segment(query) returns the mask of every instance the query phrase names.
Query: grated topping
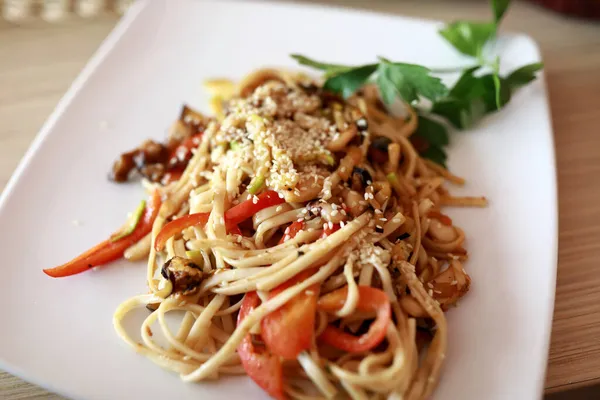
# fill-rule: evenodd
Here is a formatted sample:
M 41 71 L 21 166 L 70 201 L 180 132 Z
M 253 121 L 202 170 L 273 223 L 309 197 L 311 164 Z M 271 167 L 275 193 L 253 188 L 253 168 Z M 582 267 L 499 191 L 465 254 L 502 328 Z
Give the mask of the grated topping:
M 226 112 L 225 117 L 211 141 L 213 147 L 222 146 L 227 153 L 234 153 L 236 161 L 227 163 L 227 167 L 242 169 L 246 166 L 252 166 L 251 170 L 262 177 L 270 188 L 278 191 L 291 190 L 297 196 L 301 195 L 300 191 L 305 189 L 296 187 L 303 178 L 315 172 L 305 167 L 330 165 L 333 159 L 332 155 L 326 148 L 329 142 L 339 134 L 335 123 L 322 114 L 322 101 L 316 94 L 309 94 L 298 88 L 288 86 L 281 82 L 269 81 L 256 88 L 249 97 L 232 99 L 225 108 Z M 230 142 L 235 142 L 242 148 L 234 152 L 227 151 Z M 317 177 L 314 185 L 318 185 Z

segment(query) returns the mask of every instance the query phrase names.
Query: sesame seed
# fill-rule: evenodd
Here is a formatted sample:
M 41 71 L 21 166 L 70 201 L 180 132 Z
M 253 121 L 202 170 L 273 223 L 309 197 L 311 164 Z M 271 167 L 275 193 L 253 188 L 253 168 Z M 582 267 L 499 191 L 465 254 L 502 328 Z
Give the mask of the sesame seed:
M 281 212 L 283 208 L 282 206 L 277 206 L 276 211 L 277 212 Z
M 329 229 L 333 229 L 333 224 L 330 220 L 328 223 Z
M 335 209 L 331 212 L 331 216 L 334 216 L 338 214 L 339 213 L 337 209 L 336 211 Z
M 401 219 L 397 218 L 393 218 L 392 221 L 394 223 L 400 223 L 401 221 Z
M 341 221 L 340 223 L 340 227 L 343 228 L 345 225 L 344 221 Z

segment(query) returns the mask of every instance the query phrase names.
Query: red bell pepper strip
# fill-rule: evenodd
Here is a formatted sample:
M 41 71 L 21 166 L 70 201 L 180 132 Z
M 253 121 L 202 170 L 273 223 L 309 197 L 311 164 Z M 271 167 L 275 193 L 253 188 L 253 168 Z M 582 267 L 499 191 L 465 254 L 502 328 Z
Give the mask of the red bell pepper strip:
M 228 227 L 228 233 L 236 235 L 238 235 L 242 236 L 242 232 L 238 225 L 234 225 L 230 227 Z
M 340 224 L 334 224 L 330 227 L 329 223 L 326 228 L 324 228 L 323 232 L 320 237 L 321 238 L 325 238 L 337 231 L 341 228 Z
M 174 149 L 171 153 L 169 157 L 169 167 L 175 167 L 186 166 L 188 162 L 192 155 L 192 149 L 197 148 L 200 144 L 202 133 L 198 133 L 186 139 Z
M 158 213 L 161 203 L 160 195 L 155 191 L 150 202 L 146 207 L 143 218 L 138 224 L 132 233 L 115 241 L 105 240 L 67 263 L 53 268 L 42 270 L 48 275 L 52 277 L 64 277 L 74 275 L 85 271 L 97 266 L 106 264 L 122 257 L 125 250 L 148 234 L 151 231 L 153 223 Z
M 336 348 L 353 353 L 368 351 L 372 349 L 382 342 L 385 337 L 388 326 L 391 320 L 391 309 L 390 302 L 386 294 L 381 290 L 367 286 L 358 286 L 359 292 L 359 300 L 356 308 L 360 311 L 369 312 L 376 311 L 377 315 L 376 318 L 369 328 L 368 332 L 360 336 L 354 336 L 331 324 L 326 327 L 319 337 L 319 340 Z M 319 309 L 326 312 L 332 312 L 340 310 L 343 306 L 346 300 L 347 294 L 347 287 L 343 288 L 327 294 L 319 299 L 318 306 Z
M 257 351 L 253 343 L 251 334 L 247 334 L 237 349 L 242 365 L 249 377 L 271 396 L 277 399 L 284 399 L 283 384 L 283 369 L 280 361 L 278 357 L 265 351 L 261 352 Z M 259 305 L 260 301 L 256 292 L 249 292 L 245 294 L 238 316 L 237 322 L 238 326 L 253 309 Z
M 189 227 L 197 225 L 205 225 L 209 218 L 210 213 L 206 212 L 207 213 L 197 213 L 185 215 L 169 222 L 170 223 L 165 224 L 155 239 L 155 247 L 156 251 L 161 251 L 169 238 L 179 233 Z
M 303 230 L 304 226 L 304 222 L 302 221 L 294 221 L 286 230 L 283 235 L 278 244 L 282 244 L 283 243 L 288 239 L 290 239 L 296 236 L 296 234 Z
M 319 290 L 319 284 L 314 284 L 279 308 L 266 316 L 261 322 L 261 335 L 268 349 L 274 354 L 289 360 L 295 360 L 300 352 L 306 350 L 311 347 L 317 309 L 317 302 Z M 313 274 L 315 270 L 306 270 L 272 290 L 269 295 L 269 299 L 308 278 Z
M 263 209 L 284 203 L 284 199 L 280 198 L 278 193 L 272 190 L 268 190 L 258 195 L 256 200 L 253 198 L 247 200 L 229 209 L 225 214 L 225 218 L 228 226 L 231 225 L 236 225 L 244 221 Z
M 310 347 L 315 323 L 319 285 L 315 284 L 288 302 L 282 307 L 267 315 L 261 322 L 261 335 L 270 351 L 277 355 L 290 360 L 296 359 L 300 352 Z M 277 287 L 270 292 L 269 298 L 273 297 L 290 287 L 307 279 L 314 273 L 314 268 L 303 272 Z M 280 242 L 281 243 L 296 236 L 304 227 L 304 221 L 295 221 L 289 226 Z
M 238 224 L 251 217 L 259 211 L 265 208 L 280 204 L 284 202 L 275 191 L 267 191 L 260 194 L 256 203 L 251 199 L 245 201 L 233 207 L 225 212 L 225 223 L 229 232 L 237 233 L 240 229 L 236 230 Z M 155 247 L 156 251 L 161 251 L 164 247 L 168 239 L 189 227 L 197 225 L 204 225 L 207 223 L 210 213 L 196 213 L 183 216 L 166 224 L 159 233 L 155 241 Z
M 168 170 L 165 174 L 161 180 L 161 184 L 163 185 L 167 185 L 168 184 L 179 180 L 183 174 L 183 170 L 181 169 L 175 169 L 171 170 Z
M 197 213 L 185 215 L 166 224 L 161 230 L 157 236 L 155 242 L 155 247 L 156 251 L 160 251 L 164 248 L 167 241 L 170 237 L 174 236 L 189 227 L 197 225 L 205 225 L 209 219 L 210 213 L 206 212 L 207 213 Z M 231 225 L 227 224 L 228 233 L 240 235 L 242 234 L 240 228 L 236 225 Z

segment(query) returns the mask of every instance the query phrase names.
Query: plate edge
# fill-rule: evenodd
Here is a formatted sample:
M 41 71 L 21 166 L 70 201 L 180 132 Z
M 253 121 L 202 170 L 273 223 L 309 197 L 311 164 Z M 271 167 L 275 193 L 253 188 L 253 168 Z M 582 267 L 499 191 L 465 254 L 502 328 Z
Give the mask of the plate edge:
M 545 389 L 545 385 L 549 359 L 553 320 L 556 297 L 556 286 L 558 267 L 559 235 L 558 182 L 558 175 L 556 159 L 556 145 L 555 141 L 552 114 L 550 106 L 550 96 L 548 91 L 547 76 L 544 68 L 539 75 L 540 82 L 545 95 L 544 104 L 549 120 L 550 136 L 547 144 L 550 166 L 554 176 L 551 182 L 552 200 L 551 208 L 554 217 L 552 223 L 552 244 L 551 248 L 553 249 L 552 262 L 553 269 L 549 273 L 551 273 L 548 291 L 550 296 L 551 305 L 546 316 L 546 335 L 542 344 L 545 357 L 542 361 L 542 374 L 539 378 L 538 388 L 539 398 L 543 398 Z M 519 34 L 529 40 L 537 53 L 539 61 L 543 62 L 542 53 L 538 42 L 530 36 L 526 34 Z
M 37 133 L 9 179 L 0 196 L 0 213 L 1 213 L 13 191 L 15 186 L 37 152 L 62 115 L 74 101 L 85 84 L 110 53 L 116 44 L 123 36 L 137 17 L 146 7 L 151 2 L 148 0 L 140 0 L 134 4 L 124 15 L 101 43 L 58 102 Z
M 36 135 L 10 177 L 0 196 L 0 214 L 3 211 L 17 184 L 43 143 L 50 133 L 59 119 L 77 97 L 87 81 L 101 65 L 143 10 L 150 4 L 151 0 L 140 0 L 133 4 L 101 43 L 59 101 Z M 54 393 L 72 399 L 74 394 L 53 385 L 51 381 L 39 380 L 31 374 L 0 358 L 0 369 L 11 374 Z

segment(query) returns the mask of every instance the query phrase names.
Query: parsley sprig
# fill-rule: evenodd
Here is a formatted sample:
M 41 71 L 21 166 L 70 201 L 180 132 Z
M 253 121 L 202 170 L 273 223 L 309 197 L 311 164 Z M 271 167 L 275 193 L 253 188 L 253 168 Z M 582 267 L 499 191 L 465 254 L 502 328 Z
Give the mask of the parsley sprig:
M 421 155 L 445 166 L 446 156 L 445 148 L 449 142 L 447 123 L 458 129 L 468 129 L 485 115 L 497 111 L 507 104 L 516 89 L 529 83 L 536 78 L 536 73 L 543 68 L 543 63 L 535 63 L 523 66 L 505 76 L 500 75 L 500 58 L 486 59 L 486 49 L 492 45 L 496 39 L 500 23 L 508 8 L 510 0 L 490 0 L 493 18 L 490 22 L 456 21 L 447 25 L 439 31 L 440 35 L 459 52 L 472 58 L 474 62 L 473 66 L 460 70 L 434 71 L 426 67 L 414 64 L 394 62 L 380 56 L 377 63 L 357 66 L 351 66 L 319 62 L 298 54 L 290 55 L 301 64 L 323 71 L 325 78 L 324 89 L 340 94 L 346 98 L 355 93 L 360 87 L 369 82 L 375 83 L 385 104 L 390 105 L 398 98 L 416 107 L 419 113 L 419 121 L 418 128 L 413 137 L 419 144 L 418 149 Z M 460 77 L 451 88 L 446 87 L 439 77 L 432 75 L 437 72 L 462 72 Z M 424 98 L 430 100 L 431 106 L 426 108 L 420 100 Z

